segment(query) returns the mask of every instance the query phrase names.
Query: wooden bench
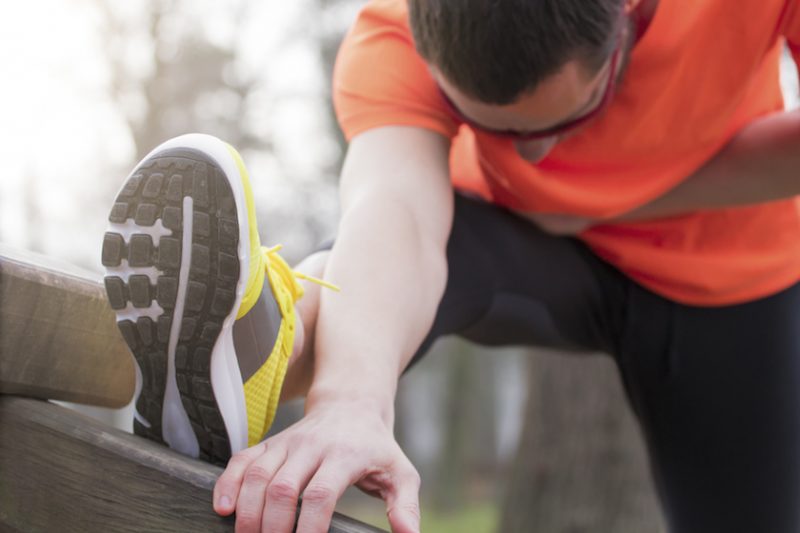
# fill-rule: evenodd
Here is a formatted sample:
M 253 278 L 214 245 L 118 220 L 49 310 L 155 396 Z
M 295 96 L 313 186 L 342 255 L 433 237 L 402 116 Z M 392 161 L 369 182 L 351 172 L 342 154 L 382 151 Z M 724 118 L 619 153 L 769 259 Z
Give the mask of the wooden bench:
M 117 331 L 113 314 L 106 304 L 103 289 L 98 277 L 46 259 L 0 246 L 0 451 L 0 531 L 233 531 L 234 519 L 216 516 L 211 506 L 211 491 L 222 469 L 181 455 L 163 446 L 119 430 L 46 400 L 55 399 L 108 407 L 126 406 L 133 394 L 134 374 L 131 358 Z M 382 531 L 337 513 L 331 525 L 330 532 L 357 533 Z

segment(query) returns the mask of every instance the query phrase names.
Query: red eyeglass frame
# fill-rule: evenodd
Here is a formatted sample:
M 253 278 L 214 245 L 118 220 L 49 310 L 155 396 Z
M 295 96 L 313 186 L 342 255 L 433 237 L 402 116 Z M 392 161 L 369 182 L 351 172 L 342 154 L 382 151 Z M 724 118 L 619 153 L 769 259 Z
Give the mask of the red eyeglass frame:
M 576 128 L 594 118 L 604 110 L 612 100 L 616 88 L 617 66 L 623 46 L 623 36 L 621 31 L 618 41 L 617 46 L 611 58 L 608 81 L 607 81 L 603 98 L 593 109 L 582 115 L 566 122 L 543 130 L 522 133 L 514 130 L 499 130 L 486 127 L 474 121 L 462 113 L 437 83 L 437 87 L 449 114 L 458 122 L 464 123 L 476 130 L 493 135 L 508 138 L 519 141 L 532 140 L 552 137 Z

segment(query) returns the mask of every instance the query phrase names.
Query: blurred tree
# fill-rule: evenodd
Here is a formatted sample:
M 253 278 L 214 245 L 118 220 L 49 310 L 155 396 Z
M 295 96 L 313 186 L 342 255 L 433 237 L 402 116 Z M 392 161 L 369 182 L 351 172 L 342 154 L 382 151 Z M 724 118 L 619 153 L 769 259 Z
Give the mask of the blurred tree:
M 642 440 L 623 395 L 616 368 L 610 358 L 603 356 L 575 356 L 547 353 L 535 353 L 530 368 L 530 385 L 523 431 L 516 459 L 510 468 L 499 531 L 506 533 L 545 531 L 549 533 L 656 533 L 664 530 L 648 472 Z
M 472 389 L 474 364 L 468 353 L 452 351 L 447 354 L 446 394 L 444 401 L 444 423 L 441 429 L 443 433 L 443 443 L 437 463 L 436 483 L 433 502 L 438 508 L 451 513 L 463 503 L 467 478 L 465 474 L 469 466 L 466 461 L 468 441 L 465 437 L 470 427 L 470 419 L 469 404 L 464 400 L 471 396 Z M 445 355 L 435 353 L 430 356 L 440 356 Z
M 129 17 L 127 11 L 115 9 L 114 3 L 102 0 L 99 4 L 106 30 L 106 59 L 110 74 L 110 92 L 128 123 L 137 161 L 161 141 L 179 134 L 194 131 L 203 131 L 225 139 L 243 151 L 254 148 L 269 149 L 271 144 L 263 137 L 254 135 L 244 127 L 249 94 L 258 83 L 258 77 L 243 78 L 235 67 L 238 49 L 235 37 L 223 45 L 213 41 L 201 28 L 187 24 L 191 6 L 179 0 L 149 0 L 139 3 L 140 17 Z M 228 12 L 235 27 L 242 26 L 250 7 L 250 0 L 243 0 L 232 4 Z M 136 56 L 133 49 L 150 51 L 148 61 L 125 60 Z
M 466 341 L 454 339 L 449 345 L 443 345 L 429 356 L 445 358 L 444 407 L 444 419 L 441 427 L 443 444 L 437 462 L 433 502 L 441 510 L 451 512 L 472 504 L 476 499 L 486 499 L 487 486 L 491 492 L 498 478 L 499 468 L 497 448 L 497 410 L 498 397 L 494 375 L 498 367 L 508 362 L 501 358 L 495 357 L 487 350 Z
M 318 40 L 320 47 L 320 53 L 325 72 L 325 80 L 332 80 L 336 56 L 343 37 L 348 29 L 357 9 L 365 4 L 367 0 L 317 0 L 319 7 L 319 11 L 322 15 L 319 19 Z M 331 83 L 327 83 L 325 94 L 330 123 L 334 125 L 333 132 L 343 156 L 346 148 L 346 142 L 341 131 L 336 125 L 336 119 L 331 97 Z M 341 158 L 336 164 L 337 169 L 341 166 Z
M 259 224 L 264 243 L 286 242 L 285 257 L 295 263 L 331 234 L 338 212 L 334 187 L 343 148 L 330 150 L 341 136 L 332 119 L 328 83 L 303 80 L 300 88 L 291 85 L 292 74 L 275 66 L 275 58 L 291 50 L 318 50 L 318 59 L 306 55 L 292 70 L 308 70 L 310 63 L 326 64 L 324 58 L 330 58 L 349 21 L 332 18 L 340 23 L 322 24 L 310 13 L 319 13 L 318 0 L 305 0 L 302 6 L 274 7 L 250 0 L 228 0 L 218 7 L 213 16 L 204 12 L 202 3 L 185 0 L 150 0 L 130 5 L 119 0 L 96 0 L 105 42 L 105 62 L 108 68 L 110 93 L 130 131 L 136 161 L 162 141 L 179 134 L 198 130 L 227 140 L 242 153 L 254 178 Z M 277 12 L 288 14 L 288 24 L 281 27 L 267 24 L 266 18 Z M 297 124 L 324 123 L 302 139 L 297 139 Z M 328 110 L 324 120 L 307 120 L 317 109 Z M 111 196 L 117 184 L 112 181 L 103 197 Z M 296 147 L 308 142 L 305 151 Z M 134 161 L 122 165 L 127 170 Z

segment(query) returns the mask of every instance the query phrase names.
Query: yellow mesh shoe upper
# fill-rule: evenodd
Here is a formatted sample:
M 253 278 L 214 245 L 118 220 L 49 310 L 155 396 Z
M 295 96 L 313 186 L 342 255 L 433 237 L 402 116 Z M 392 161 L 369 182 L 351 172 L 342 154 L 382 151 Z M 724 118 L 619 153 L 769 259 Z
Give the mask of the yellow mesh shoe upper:
M 247 314 L 256 303 L 264 288 L 265 273 L 282 316 L 282 320 L 275 344 L 265 363 L 244 384 L 248 423 L 248 447 L 257 444 L 264 436 L 273 422 L 281 390 L 294 344 L 295 322 L 294 303 L 302 297 L 304 291 L 297 278 L 305 279 L 334 290 L 339 290 L 337 286 L 292 270 L 278 252 L 280 245 L 272 248 L 261 248 L 255 213 L 255 203 L 247 172 L 241 156 L 231 145 L 227 146 L 237 165 L 245 195 L 249 234 L 249 272 L 244 294 L 237 315 L 237 320 Z
M 282 315 L 282 319 L 275 345 L 264 365 L 244 383 L 248 422 L 248 447 L 257 444 L 264 436 L 273 422 L 294 343 L 296 316 L 294 312 L 294 303 L 302 297 L 304 291 L 297 278 L 307 279 L 333 290 L 340 290 L 336 286 L 292 270 L 282 257 L 277 253 L 281 246 L 270 248 L 263 248 L 260 255 L 275 299 Z
M 237 319 L 245 315 L 255 304 L 262 291 L 264 280 L 263 272 L 261 248 L 256 217 L 254 198 L 247 171 L 241 156 L 232 146 L 228 145 L 229 150 L 237 165 L 244 190 L 248 223 L 249 245 L 249 259 L 248 278 L 242 302 L 237 313 Z

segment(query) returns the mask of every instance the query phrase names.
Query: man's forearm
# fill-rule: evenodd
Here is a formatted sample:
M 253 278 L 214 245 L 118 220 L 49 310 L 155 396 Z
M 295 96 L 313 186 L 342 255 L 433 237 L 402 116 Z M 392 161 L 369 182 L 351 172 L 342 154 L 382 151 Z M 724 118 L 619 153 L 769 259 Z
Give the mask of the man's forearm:
M 309 406 L 331 399 L 370 403 L 380 410 L 387 423 L 393 423 L 393 404 L 398 377 L 431 326 L 446 280 L 446 267 L 443 244 L 423 234 L 413 222 L 410 211 L 400 201 L 378 204 L 365 200 L 353 207 L 343 217 L 337 242 L 326 269 L 326 278 L 334 280 L 343 288 L 341 293 L 322 294 L 316 334 L 315 375 L 307 401 Z
M 713 209 L 775 201 L 800 194 L 800 112 L 789 112 L 770 115 L 750 124 L 734 137 L 723 150 L 695 173 L 673 189 L 651 202 L 619 217 L 615 220 L 636 220 L 662 217 L 704 209 Z

